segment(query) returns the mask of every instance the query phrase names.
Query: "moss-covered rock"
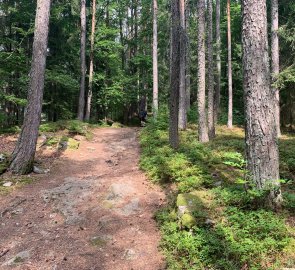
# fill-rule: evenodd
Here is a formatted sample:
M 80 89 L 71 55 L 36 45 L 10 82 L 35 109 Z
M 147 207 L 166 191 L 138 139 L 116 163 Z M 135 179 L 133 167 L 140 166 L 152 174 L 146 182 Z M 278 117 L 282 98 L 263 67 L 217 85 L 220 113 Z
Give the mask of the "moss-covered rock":
M 186 228 L 190 228 L 196 225 L 197 221 L 196 219 L 193 215 L 189 213 L 185 213 L 181 218 L 181 225 Z
M 117 122 L 114 122 L 112 125 L 113 128 L 123 128 L 124 127 L 121 123 Z
M 205 221 L 209 213 L 212 206 L 213 196 L 208 190 L 198 190 L 189 193 L 185 193 L 177 195 L 177 201 L 176 203 L 178 212 L 177 214 L 179 219 L 182 226 L 186 228 L 190 228 L 195 225 L 200 221 L 201 222 Z
M 80 144 L 81 143 L 71 138 L 69 138 L 67 142 L 68 149 L 75 150 L 79 149 Z

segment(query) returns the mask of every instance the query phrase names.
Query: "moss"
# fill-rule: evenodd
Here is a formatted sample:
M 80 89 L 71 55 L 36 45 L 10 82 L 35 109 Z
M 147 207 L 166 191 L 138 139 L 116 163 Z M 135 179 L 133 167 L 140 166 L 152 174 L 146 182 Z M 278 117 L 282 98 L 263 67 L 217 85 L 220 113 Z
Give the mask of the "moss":
M 186 213 L 181 217 L 181 223 L 182 227 L 188 228 L 192 228 L 192 227 L 197 224 L 196 219 L 192 214 Z
M 102 207 L 106 209 L 112 209 L 114 207 L 113 203 L 107 200 L 106 200 L 102 202 Z
M 59 143 L 60 139 L 59 137 L 50 137 L 45 143 L 46 146 L 55 146 Z
M 108 242 L 104 239 L 100 237 L 96 237 L 92 238 L 90 242 L 91 242 L 92 245 L 98 247 L 102 247 L 106 245 L 107 243 Z
M 123 128 L 124 127 L 121 123 L 115 122 L 112 124 L 113 129 L 114 128 Z
M 19 256 L 15 257 L 16 258 L 12 261 L 17 264 L 18 263 L 24 262 L 24 259 L 21 257 L 17 257 Z
M 94 136 L 94 134 L 93 133 L 88 131 L 86 134 L 86 140 L 90 141 L 93 140 Z
M 0 163 L 0 175 L 4 173 L 5 173 L 8 168 L 8 163 Z
M 33 177 L 25 176 L 20 176 L 22 177 L 18 178 L 18 181 L 20 185 L 25 185 L 30 184 L 34 182 L 34 178 Z
M 197 190 L 189 193 L 179 194 L 177 198 L 177 206 L 186 206 L 189 212 L 193 212 L 200 211 L 205 208 L 208 209 L 212 207 L 213 205 L 213 198 L 214 200 L 212 193 L 208 190 Z
M 77 141 L 71 138 L 69 138 L 68 141 L 68 148 L 72 150 L 76 150 L 79 149 L 80 143 Z
M 172 220 L 177 220 L 178 218 L 177 213 L 174 208 L 169 214 L 169 218 Z

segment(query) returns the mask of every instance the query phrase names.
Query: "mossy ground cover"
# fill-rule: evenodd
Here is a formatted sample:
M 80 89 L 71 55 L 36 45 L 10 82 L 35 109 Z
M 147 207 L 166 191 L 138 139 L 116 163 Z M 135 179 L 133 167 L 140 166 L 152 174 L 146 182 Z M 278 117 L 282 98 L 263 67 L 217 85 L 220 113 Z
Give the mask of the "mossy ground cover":
M 228 130 L 225 126 L 218 126 L 217 131 L 217 136 L 215 140 L 206 144 L 200 144 L 197 140 L 196 126 L 190 125 L 188 130 L 181 133 L 181 144 L 177 152 L 171 149 L 168 142 L 168 132 L 167 115 L 161 116 L 157 123 L 151 123 L 141 131 L 141 144 L 142 150 L 140 164 L 152 181 L 165 185 L 175 183 L 178 189 L 167 207 L 158 212 L 156 217 L 162 230 L 162 242 L 161 246 L 167 259 L 169 269 L 209 269 L 238 270 L 281 269 L 285 267 L 295 267 L 295 231 L 291 224 L 290 220 L 294 220 L 295 198 L 294 192 L 295 184 L 294 164 L 295 152 L 295 137 L 284 135 L 280 141 L 281 167 L 281 173 L 285 200 L 284 209 L 276 213 L 263 206 L 265 193 L 251 188 L 245 189 L 244 132 L 242 128 L 236 127 L 232 130 Z M 179 204 L 184 204 L 183 199 L 187 203 L 192 219 L 188 219 L 189 226 L 183 226 L 183 221 L 179 216 Z

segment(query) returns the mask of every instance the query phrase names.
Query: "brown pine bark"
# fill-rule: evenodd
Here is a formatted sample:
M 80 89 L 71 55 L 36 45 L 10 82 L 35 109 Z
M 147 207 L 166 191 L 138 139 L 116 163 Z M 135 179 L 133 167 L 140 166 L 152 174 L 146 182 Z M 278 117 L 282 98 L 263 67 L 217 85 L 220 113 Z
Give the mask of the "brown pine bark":
M 220 18 L 221 14 L 220 9 L 220 0 L 216 0 L 216 83 L 215 102 L 214 108 L 215 114 L 214 116 L 215 124 L 217 124 L 220 112 L 220 108 L 221 90 L 221 42 L 220 23 Z
M 158 5 L 157 0 L 153 0 L 153 113 L 154 119 L 157 119 L 158 110 L 159 106 L 158 101 L 158 17 Z
M 247 167 L 250 179 L 254 181 L 258 189 L 271 189 L 269 200 L 272 206 L 279 206 L 281 200 L 281 196 L 279 180 L 279 158 L 275 116 L 275 112 L 273 109 L 275 105 L 275 94 L 271 88 L 271 81 L 269 64 L 268 45 L 266 4 L 266 0 L 259 0 L 255 1 L 249 0 L 243 0 L 243 25 L 242 29 L 243 55 L 244 94 L 245 100 L 246 132 L 246 145 Z
M 169 103 L 170 107 L 169 128 L 169 141 L 172 148 L 176 149 L 179 145 L 178 123 L 179 103 L 179 96 L 180 74 L 180 19 L 179 0 L 172 0 L 171 7 L 171 57 L 170 61 L 171 65 L 170 70 L 170 99 Z
M 207 39 L 208 61 L 208 129 L 209 139 L 213 139 L 215 136 L 215 131 L 214 110 L 214 74 L 213 53 L 213 20 L 212 15 L 213 17 L 213 11 L 212 0 L 208 0 L 208 22 L 207 27 L 208 35 Z
M 278 0 L 272 0 L 271 5 L 271 63 L 272 83 L 274 84 L 280 71 L 279 50 L 279 39 L 278 35 L 279 25 L 279 17 L 278 4 Z M 273 90 L 275 93 L 275 102 L 276 100 L 275 109 L 276 122 L 277 134 L 279 138 L 281 136 L 280 119 L 280 94 L 279 89 L 274 86 L 273 85 Z
M 38 137 L 38 133 L 41 117 L 43 97 L 47 50 L 48 37 L 50 10 L 51 0 L 37 0 L 37 8 L 35 21 L 35 25 L 33 49 L 28 96 L 28 103 L 25 114 L 24 122 L 18 142 L 12 156 L 12 160 L 10 165 L 10 169 L 13 173 L 22 174 L 30 173 L 33 168 L 37 142 Z
M 228 46 L 228 120 L 227 127 L 231 129 L 233 126 L 233 97 L 232 78 L 232 53 L 231 34 L 231 15 L 230 13 L 231 9 L 230 4 L 230 0 L 227 0 L 227 22 L 228 30 L 227 28 Z
M 191 91 L 191 73 L 190 68 L 191 70 L 190 53 L 190 37 L 189 33 L 190 29 L 190 0 L 186 0 L 185 3 L 185 23 L 186 43 L 186 47 L 185 51 L 186 55 L 186 102 L 187 104 L 186 109 L 187 113 L 190 109 L 191 97 L 190 99 Z
M 205 0 L 198 0 L 197 12 L 198 14 L 198 93 L 197 97 L 198 103 L 198 124 L 199 142 L 207 142 L 209 141 L 207 121 L 206 112 L 206 82 L 205 84 L 206 78 L 206 66 L 205 43 L 205 17 L 206 7 Z
M 80 14 L 81 24 L 81 45 L 80 49 L 81 69 L 80 90 L 79 100 L 78 113 L 78 118 L 81 122 L 82 121 L 84 120 L 85 100 L 85 92 L 86 62 L 86 0 L 81 0 L 81 10 Z
M 186 42 L 185 21 L 185 0 L 179 0 L 180 22 L 180 76 L 179 97 L 179 129 L 181 130 L 185 130 L 187 125 L 187 103 L 186 99 L 187 95 L 186 88 Z
M 90 119 L 91 110 L 91 106 L 93 90 L 93 81 L 94 61 L 94 44 L 95 38 L 96 18 L 96 0 L 93 0 L 92 3 L 92 25 L 91 30 L 90 53 L 90 57 L 89 76 L 89 86 L 87 100 L 85 117 L 85 121 L 89 121 Z

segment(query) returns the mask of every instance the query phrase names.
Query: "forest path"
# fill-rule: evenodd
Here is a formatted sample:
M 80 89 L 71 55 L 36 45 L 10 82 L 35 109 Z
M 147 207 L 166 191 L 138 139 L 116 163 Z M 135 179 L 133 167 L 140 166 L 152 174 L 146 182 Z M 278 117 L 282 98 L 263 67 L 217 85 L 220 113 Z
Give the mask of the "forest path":
M 158 208 L 165 203 L 165 194 L 159 188 L 149 183 L 144 174 L 138 167 L 139 158 L 138 129 L 130 128 L 116 129 L 110 128 L 94 129 L 94 139 L 90 141 L 82 141 L 79 150 L 67 150 L 54 163 L 50 173 L 42 176 L 40 180 L 15 191 L 7 196 L 0 198 L 0 269 L 13 269 L 24 270 L 28 269 L 53 270 L 158 270 L 166 267 L 162 256 L 158 249 L 160 235 L 153 217 Z

